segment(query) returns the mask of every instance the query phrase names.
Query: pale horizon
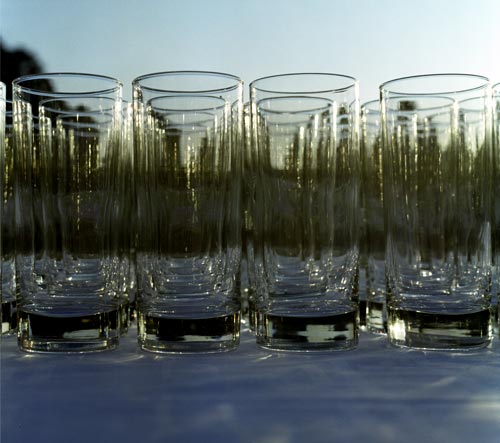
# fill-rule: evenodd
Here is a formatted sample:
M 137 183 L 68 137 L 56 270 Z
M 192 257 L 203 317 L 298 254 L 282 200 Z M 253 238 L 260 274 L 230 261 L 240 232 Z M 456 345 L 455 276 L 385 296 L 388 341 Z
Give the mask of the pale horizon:
M 379 84 L 403 76 L 429 73 L 456 72 L 486 75 L 493 83 L 500 82 L 500 25 L 500 2 L 493 0 L 422 0 L 415 2 L 389 0 L 348 2 L 336 0 L 256 0 L 249 2 L 225 0 L 200 1 L 194 0 L 144 0 L 112 1 L 92 0 L 72 2 L 70 9 L 66 0 L 2 0 L 0 7 L 0 36 L 6 49 L 24 49 L 34 53 L 39 59 L 45 72 L 66 71 L 87 72 L 115 77 L 123 81 L 125 98 L 130 99 L 131 83 L 136 76 L 153 72 L 190 69 L 224 72 L 236 75 L 244 80 L 247 99 L 249 82 L 263 76 L 293 72 L 329 72 L 353 76 L 359 80 L 361 102 L 377 98 Z

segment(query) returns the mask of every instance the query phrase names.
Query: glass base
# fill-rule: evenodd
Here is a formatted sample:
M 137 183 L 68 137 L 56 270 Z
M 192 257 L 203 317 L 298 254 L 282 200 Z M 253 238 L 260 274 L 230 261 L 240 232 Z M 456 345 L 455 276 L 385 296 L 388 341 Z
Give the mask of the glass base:
M 290 315 L 276 314 L 271 312 L 259 314 L 258 318 L 257 339 L 257 344 L 264 348 L 282 351 L 330 351 L 351 349 L 357 346 L 358 340 L 357 311 L 330 315 Z
M 499 322 L 499 307 L 496 305 L 494 305 L 492 309 L 493 309 L 493 330 L 494 334 L 498 335 L 500 339 Z
M 366 330 L 367 326 L 367 302 L 364 298 L 359 300 L 358 319 L 358 323 L 361 330 Z
M 234 350 L 238 347 L 240 338 L 240 312 L 213 317 L 191 318 L 182 318 L 167 316 L 150 315 L 138 312 L 138 335 L 139 345 L 143 350 L 160 353 L 210 353 Z
M 255 298 L 255 292 L 254 292 L 249 296 L 248 307 L 249 329 L 250 333 L 255 334 L 256 332 L 258 318 L 257 309 L 257 304 Z
M 256 309 L 255 294 L 255 290 L 251 288 L 246 288 L 243 295 L 241 297 L 241 305 L 240 303 L 241 311 L 241 324 L 243 328 L 253 334 L 255 333 L 256 325 Z
M 16 331 L 17 323 L 16 301 L 14 299 L 10 301 L 3 301 L 0 306 L 1 331 L 0 332 L 3 335 L 14 335 Z
M 366 327 L 369 332 L 377 334 L 387 334 L 387 317 L 385 303 L 371 301 L 367 301 L 367 314 Z
M 130 319 L 130 311 L 131 309 L 129 300 L 122 300 L 120 303 L 119 309 L 120 313 L 120 335 L 122 336 L 127 334 L 129 329 L 131 320 Z
M 30 312 L 18 310 L 19 321 L 18 344 L 20 349 L 27 352 L 54 353 L 77 353 L 94 352 L 115 349 L 119 343 L 119 310 L 91 314 L 77 315 L 47 315 L 46 313 Z
M 449 350 L 453 351 L 462 350 L 470 350 L 487 347 L 493 339 L 492 319 L 491 311 L 487 309 L 473 313 L 459 314 L 426 313 L 415 311 L 409 311 L 388 308 L 388 330 L 389 342 L 396 346 L 432 350 Z

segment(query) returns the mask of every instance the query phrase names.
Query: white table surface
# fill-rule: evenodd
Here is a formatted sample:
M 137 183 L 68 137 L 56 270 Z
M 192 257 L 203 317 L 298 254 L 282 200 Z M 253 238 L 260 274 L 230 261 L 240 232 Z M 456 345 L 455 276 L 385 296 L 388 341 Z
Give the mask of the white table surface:
M 1 443 L 71 443 L 130 442 L 139 443 L 162 442 L 239 443 L 326 443 L 337 442 L 500 443 L 500 339 L 496 339 L 490 348 L 467 354 L 413 351 L 389 347 L 384 337 L 361 333 L 359 347 L 353 351 L 315 354 L 279 353 L 258 348 L 249 332 L 243 332 L 240 347 L 235 351 L 219 354 L 189 355 L 158 355 L 138 350 L 134 327 L 114 351 L 81 355 L 52 355 L 28 354 L 18 351 L 15 338 L 3 338 L 1 344 Z

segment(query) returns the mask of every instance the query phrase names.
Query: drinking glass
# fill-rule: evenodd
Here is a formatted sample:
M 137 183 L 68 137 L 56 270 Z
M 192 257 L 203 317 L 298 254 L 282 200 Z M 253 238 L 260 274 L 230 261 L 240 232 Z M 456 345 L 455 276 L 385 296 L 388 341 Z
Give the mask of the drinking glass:
M 349 349 L 356 346 L 358 338 L 358 302 L 356 293 L 358 261 L 357 233 L 358 227 L 359 106 L 358 83 L 353 77 L 326 73 L 297 73 L 265 77 L 250 83 L 252 129 L 257 153 L 257 175 L 254 216 L 254 237 L 256 280 L 257 344 L 266 348 L 295 351 L 315 351 Z
M 382 136 L 381 129 L 380 100 L 371 100 L 361 105 L 361 173 L 362 205 L 365 217 L 365 249 L 361 243 L 359 248 L 366 251 L 366 327 L 368 331 L 375 333 L 385 333 L 387 329 L 386 306 L 385 252 L 385 237 L 383 203 Z
M 492 191 L 491 193 L 492 199 L 492 256 L 493 266 L 492 270 L 493 274 L 492 283 L 492 308 L 494 319 L 494 328 L 498 333 L 499 321 L 499 306 L 500 300 L 499 296 L 500 290 L 500 201 L 498 197 L 500 194 L 500 82 L 493 85 L 492 89 L 493 93 L 493 159 L 492 163 L 494 167 Z
M 241 266 L 242 316 L 242 323 L 246 323 L 249 331 L 254 333 L 256 326 L 255 294 L 256 282 L 254 250 L 254 211 L 256 187 L 256 157 L 255 146 L 252 142 L 250 102 L 245 102 L 243 110 L 243 175 L 242 186 L 243 190 L 242 195 L 243 199 L 242 204 L 243 213 L 242 228 L 242 262 Z
M 6 85 L 0 82 L 0 171 L 3 171 L 0 175 L 0 237 L 1 277 L 2 281 L 0 295 L 0 335 L 10 335 L 15 332 L 16 324 L 15 273 L 14 239 L 13 226 L 14 221 L 13 176 L 12 118 L 12 103 L 6 99 Z
M 137 196 L 137 244 L 136 249 L 138 337 L 141 348 L 148 351 L 172 353 L 183 352 L 214 352 L 234 349 L 239 345 L 240 323 L 240 302 L 238 288 L 241 254 L 241 165 L 242 83 L 240 79 L 228 74 L 197 71 L 155 73 L 139 77 L 133 83 L 135 122 L 135 161 Z
M 491 150 L 491 89 L 488 79 L 482 76 L 459 74 L 438 74 L 408 77 L 387 82 L 381 85 L 384 151 L 384 202 L 387 224 L 387 301 L 388 331 L 390 342 L 395 345 L 427 349 L 464 350 L 488 346 L 492 338 L 492 324 L 490 308 L 491 258 L 490 192 L 492 155 Z
M 16 267 L 18 287 L 18 342 L 22 350 L 36 352 L 81 352 L 111 349 L 117 346 L 119 328 L 117 288 L 111 282 L 109 249 L 119 228 L 106 233 L 106 225 L 116 194 L 112 187 L 120 175 L 117 171 L 110 175 L 109 168 L 115 168 L 120 147 L 121 113 L 121 83 L 109 77 L 75 73 L 54 73 L 20 77 L 13 82 L 15 152 L 16 240 Z
M 136 290 L 135 253 L 136 231 L 136 207 L 133 157 L 134 143 L 133 120 L 133 103 L 122 100 L 121 129 L 120 151 L 117 160 L 119 167 L 119 184 L 116 196 L 121 205 L 121 212 L 115 211 L 115 223 L 121 228 L 115 238 L 116 254 L 120 257 L 121 269 L 123 279 L 119 292 L 121 321 L 120 322 L 120 334 L 124 335 L 128 332 L 132 322 L 136 316 L 135 308 Z

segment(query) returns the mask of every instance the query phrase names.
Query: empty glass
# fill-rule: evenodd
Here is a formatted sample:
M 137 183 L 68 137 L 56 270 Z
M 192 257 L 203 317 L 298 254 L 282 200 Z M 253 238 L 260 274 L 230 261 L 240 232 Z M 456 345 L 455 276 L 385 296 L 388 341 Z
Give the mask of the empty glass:
M 137 196 L 137 267 L 138 289 L 137 300 L 139 344 L 143 349 L 158 352 L 214 352 L 234 349 L 239 344 L 240 322 L 240 303 L 238 287 L 241 253 L 241 167 L 242 81 L 236 77 L 222 73 L 182 71 L 157 73 L 139 77 L 133 81 L 136 143 L 135 148 L 135 161 Z
M 365 234 L 364 239 L 366 243 L 365 248 L 360 244 L 360 248 L 366 250 L 366 327 L 370 332 L 379 333 L 385 333 L 387 329 L 386 308 L 385 248 L 385 237 L 383 203 L 382 137 L 380 109 L 380 100 L 372 100 L 361 105 L 361 171 L 362 206 L 364 210 Z
M 116 240 L 124 225 L 116 223 L 123 206 L 118 198 L 118 181 L 123 179 L 119 163 L 121 145 L 121 84 L 115 79 L 87 74 L 56 73 L 22 77 L 14 81 L 13 88 L 16 159 L 16 271 L 18 275 L 18 339 L 21 350 L 37 352 L 82 352 L 109 349 L 117 347 L 120 329 L 119 302 L 119 287 L 122 257 L 116 250 Z
M 381 85 L 384 149 L 384 201 L 387 224 L 387 236 L 388 331 L 391 344 L 429 349 L 469 349 L 487 346 L 492 338 L 492 325 L 490 309 L 491 255 L 490 193 L 491 180 L 491 91 L 488 79 L 480 76 L 453 74 L 440 74 L 409 77 L 390 81 Z
M 254 210 L 254 238 L 256 279 L 257 343 L 261 346 L 278 350 L 315 351 L 349 349 L 356 346 L 358 338 L 358 305 L 356 292 L 358 261 L 357 235 L 358 230 L 359 101 L 357 81 L 351 77 L 334 74 L 299 73 L 265 77 L 250 83 L 250 94 L 254 143 L 257 152 L 256 167 L 257 175 Z
M 0 175 L 0 236 L 1 268 L 0 317 L 0 334 L 9 335 L 15 333 L 16 323 L 15 276 L 14 226 L 14 208 L 13 189 L 14 185 L 13 158 L 12 115 L 11 102 L 6 100 L 6 86 L 0 82 L 0 171 L 3 171 Z
M 492 86 L 493 96 L 493 159 L 492 163 L 494 168 L 493 175 L 493 182 L 491 195 L 492 197 L 492 246 L 493 273 L 492 286 L 492 309 L 494 316 L 494 327 L 498 333 L 499 319 L 499 306 L 500 300 L 499 296 L 500 292 L 500 200 L 498 197 L 500 194 L 500 82 Z
M 254 221 L 256 182 L 256 157 L 255 146 L 252 141 L 250 103 L 246 102 L 244 106 L 243 117 L 243 167 L 242 184 L 243 190 L 242 194 L 243 198 L 242 205 L 243 212 L 242 229 L 242 263 L 241 267 L 242 315 L 242 323 L 246 323 L 246 325 L 251 332 L 255 332 L 256 322 L 255 296 L 256 282 L 254 251 Z

